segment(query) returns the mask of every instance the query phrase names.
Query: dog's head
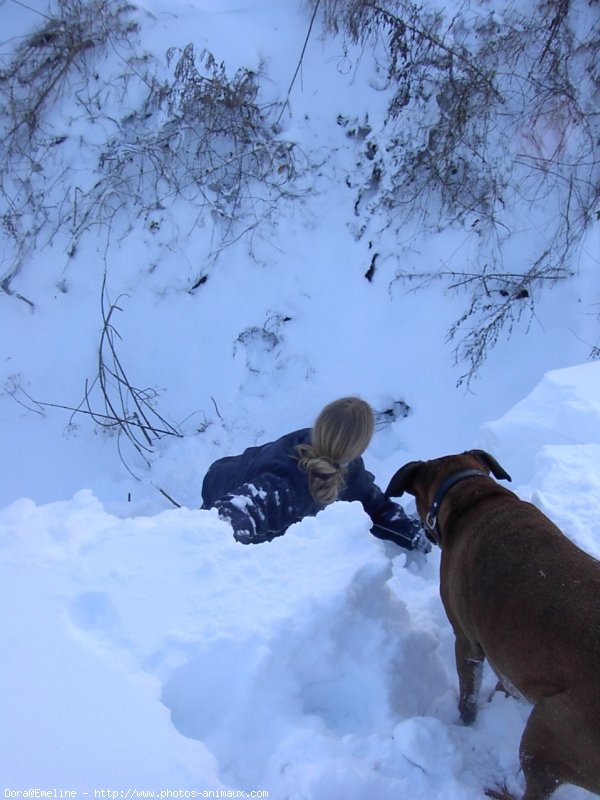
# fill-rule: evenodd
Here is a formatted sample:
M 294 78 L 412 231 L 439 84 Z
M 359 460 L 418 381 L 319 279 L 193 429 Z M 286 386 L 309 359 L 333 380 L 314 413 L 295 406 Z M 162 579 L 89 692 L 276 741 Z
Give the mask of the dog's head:
M 392 478 L 385 493 L 389 497 L 398 497 L 407 492 L 415 497 L 417 509 L 420 519 L 425 525 L 427 534 L 432 541 L 439 543 L 431 522 L 431 512 L 441 487 L 455 476 L 474 473 L 493 474 L 495 478 L 511 481 L 511 477 L 489 453 L 475 449 L 460 454 L 441 457 L 433 460 L 409 462 L 398 470 Z

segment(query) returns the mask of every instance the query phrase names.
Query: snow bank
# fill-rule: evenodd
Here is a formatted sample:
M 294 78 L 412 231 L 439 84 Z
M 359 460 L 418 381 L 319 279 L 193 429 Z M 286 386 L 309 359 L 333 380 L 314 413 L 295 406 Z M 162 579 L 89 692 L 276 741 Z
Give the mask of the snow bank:
M 549 372 L 532 392 L 497 421 L 483 426 L 481 442 L 483 446 L 495 454 L 511 473 L 517 492 L 525 499 L 531 500 L 560 525 L 564 531 L 582 548 L 600 559 L 600 530 L 596 512 L 600 505 L 600 362 L 596 361 L 583 365 Z
M 0 511 L 0 574 L 2 657 L 2 737 L 0 773 L 6 791 L 36 787 L 94 793 L 98 790 L 168 792 L 263 791 L 270 797 L 314 800 L 411 797 L 416 800 L 481 798 L 483 787 L 506 779 L 510 789 L 519 790 L 518 743 L 529 710 L 526 704 L 492 694 L 494 677 L 486 673 L 479 718 L 471 729 L 458 725 L 452 636 L 438 596 L 439 552 L 412 556 L 369 535 L 369 521 L 359 505 L 339 503 L 291 528 L 283 538 L 262 546 L 239 546 L 214 511 L 176 509 L 153 516 L 122 519 L 107 513 L 92 492 L 80 491 L 70 501 L 38 506 L 25 498 Z M 531 395 L 481 434 L 508 470 L 529 479 L 527 490 L 580 545 L 600 554 L 597 510 L 600 499 L 600 384 L 598 363 L 549 374 Z M 584 798 L 584 791 L 565 786 L 557 798 Z

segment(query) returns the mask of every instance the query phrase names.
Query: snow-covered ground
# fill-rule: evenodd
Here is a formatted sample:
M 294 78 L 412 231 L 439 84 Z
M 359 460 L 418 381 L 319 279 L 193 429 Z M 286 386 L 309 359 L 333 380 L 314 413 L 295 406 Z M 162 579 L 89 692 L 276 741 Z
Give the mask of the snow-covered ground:
M 510 787 L 519 787 L 517 745 L 529 710 L 526 704 L 497 694 L 488 703 L 495 681 L 490 673 L 483 685 L 480 716 L 472 729 L 458 725 L 452 635 L 438 597 L 439 552 L 413 557 L 369 535 L 369 521 L 359 504 L 337 504 L 291 528 L 285 536 L 265 546 L 240 547 L 214 512 L 185 508 L 125 518 L 108 513 L 93 492 L 83 488 L 72 499 L 42 505 L 20 498 L 0 512 L 0 592 L 2 596 L 2 739 L 0 773 L 5 788 L 49 787 L 79 790 L 261 790 L 276 798 L 438 798 L 446 800 L 481 797 L 481 787 L 507 779 Z M 540 506 L 578 545 L 600 558 L 597 510 L 600 503 L 600 363 L 550 372 L 533 392 L 497 421 L 484 427 L 480 439 L 518 479 L 516 492 Z M 570 786 L 557 797 L 585 797 L 585 793 Z
M 540 300 L 531 329 L 501 341 L 470 390 L 455 387 L 462 367 L 454 364 L 444 335 L 461 310 L 460 299 L 433 286 L 411 295 L 394 281 L 396 262 L 383 256 L 371 283 L 364 276 L 373 252 L 352 230 L 354 196 L 347 187 L 357 156 L 335 119 L 382 115 L 368 68 L 348 70 L 339 44 L 313 36 L 309 42 L 284 133 L 312 154 L 323 152 L 322 167 L 302 202 L 284 204 L 273 223 L 221 254 L 205 285 L 192 295 L 182 289 L 201 261 L 209 238 L 205 229 L 189 230 L 183 206 L 163 210 L 157 235 L 143 226 L 128 239 L 107 240 L 101 231 L 69 262 L 56 243 L 31 256 L 15 287 L 28 302 L 0 293 L 2 339 L 0 433 L 4 463 L 0 493 L 0 633 L 0 788 L 8 798 L 25 789 L 69 790 L 90 796 L 134 797 L 137 790 L 190 797 L 217 790 L 286 800 L 481 799 L 483 787 L 506 781 L 511 790 L 519 790 L 518 742 L 529 711 L 526 703 L 491 694 L 496 680 L 486 674 L 478 720 L 470 729 L 459 725 L 452 635 L 438 596 L 439 553 L 412 556 L 369 535 L 369 520 L 358 504 L 335 504 L 269 544 L 243 548 L 215 513 L 198 510 L 202 474 L 214 459 L 312 422 L 323 403 L 347 393 L 361 394 L 381 413 L 405 402 L 409 414 L 381 425 L 364 459 L 382 487 L 403 462 L 478 447 L 488 448 L 513 477 L 513 490 L 540 506 L 581 548 L 600 558 L 600 362 L 587 362 L 598 300 L 599 230 L 592 229 L 580 254 L 576 278 Z M 143 45 L 162 59 L 167 48 L 193 41 L 229 64 L 265 70 L 275 98 L 285 94 L 297 64 L 310 18 L 299 3 L 260 0 L 146 1 L 138 4 Z M 95 375 L 104 269 L 122 360 L 134 385 L 157 387 L 160 411 L 186 435 L 160 439 L 147 467 L 123 442 L 123 465 L 112 438 L 86 419 L 36 402 L 77 406 Z M 413 259 L 437 264 L 468 245 L 454 230 L 421 241 Z M 12 37 L 28 31 L 45 4 L 2 2 L 0 12 Z M 82 130 L 66 99 L 58 125 L 87 153 L 94 133 Z M 561 800 L 589 797 L 583 790 L 565 786 L 555 794 Z

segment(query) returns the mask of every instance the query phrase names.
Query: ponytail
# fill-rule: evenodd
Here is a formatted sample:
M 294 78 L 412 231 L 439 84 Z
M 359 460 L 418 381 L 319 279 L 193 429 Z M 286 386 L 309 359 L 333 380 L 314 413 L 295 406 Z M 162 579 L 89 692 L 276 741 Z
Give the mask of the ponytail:
M 374 418 L 372 410 L 368 403 L 357 397 L 346 397 L 332 402 L 322 410 L 312 428 L 310 444 L 297 445 L 298 467 L 307 473 L 310 492 L 318 505 L 324 506 L 336 501 L 345 484 L 345 479 L 348 463 L 361 456 L 368 445 L 374 431 Z
M 336 500 L 344 485 L 346 469 L 331 459 L 317 454 L 314 447 L 308 444 L 297 445 L 296 450 L 298 454 L 298 467 L 307 473 L 309 486 L 312 495 L 318 505 L 325 506 Z

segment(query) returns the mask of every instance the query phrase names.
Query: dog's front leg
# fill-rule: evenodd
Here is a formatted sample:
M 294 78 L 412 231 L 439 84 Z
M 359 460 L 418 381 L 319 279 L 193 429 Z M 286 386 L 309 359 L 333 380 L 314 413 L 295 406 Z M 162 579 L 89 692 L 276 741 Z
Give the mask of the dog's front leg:
M 458 706 L 462 722 L 467 725 L 475 720 L 477 712 L 477 702 L 481 685 L 483 671 L 484 653 L 481 647 L 477 643 L 471 642 L 464 634 L 455 632 L 455 654 L 460 693 Z

